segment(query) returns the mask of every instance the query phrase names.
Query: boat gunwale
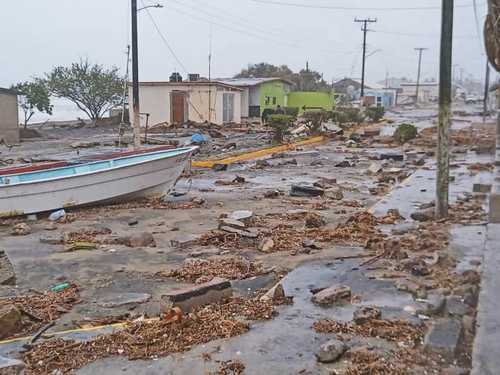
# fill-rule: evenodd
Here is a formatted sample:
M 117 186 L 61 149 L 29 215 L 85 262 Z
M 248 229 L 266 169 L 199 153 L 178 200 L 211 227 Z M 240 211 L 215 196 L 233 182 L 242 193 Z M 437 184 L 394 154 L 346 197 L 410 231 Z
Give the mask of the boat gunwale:
M 132 155 L 104 160 L 99 160 L 87 163 L 78 164 L 78 166 L 92 165 L 106 161 L 106 162 L 110 162 L 117 160 L 129 159 L 138 156 L 152 155 L 176 151 L 177 150 L 183 150 L 183 151 L 173 155 L 162 157 L 156 159 L 139 161 L 134 163 L 106 168 L 101 170 L 91 171 L 81 173 L 67 176 L 63 176 L 41 179 L 30 181 L 25 181 L 8 184 L 0 183 L 0 189 L 24 185 L 35 184 L 56 181 L 69 179 L 79 177 L 98 174 L 111 171 L 140 165 L 148 163 L 191 153 L 198 149 L 197 145 L 189 147 L 185 147 L 177 149 L 157 151 L 136 155 Z M 4 175 L 0 176 L 2 178 L 22 175 L 30 173 L 36 173 L 41 171 L 31 172 Z M 64 167 L 51 168 L 50 171 L 74 168 L 77 166 L 64 166 Z

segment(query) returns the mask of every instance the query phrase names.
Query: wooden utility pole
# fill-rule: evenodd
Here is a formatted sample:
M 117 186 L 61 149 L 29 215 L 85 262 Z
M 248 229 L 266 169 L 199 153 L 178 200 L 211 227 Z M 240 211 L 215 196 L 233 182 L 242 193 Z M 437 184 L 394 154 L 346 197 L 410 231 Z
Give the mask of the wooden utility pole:
M 134 114 L 132 122 L 133 127 L 133 131 L 134 147 L 139 148 L 141 144 L 140 135 L 140 115 L 139 92 L 139 80 L 138 57 L 138 46 L 137 23 L 137 15 L 138 11 L 137 6 L 137 0 L 131 0 L 131 9 L 132 31 L 132 69 L 133 91 L 133 114 Z
M 367 26 L 368 23 L 373 23 L 377 22 L 377 19 L 358 19 L 356 18 L 354 22 L 360 23 L 364 24 L 363 25 L 361 29 L 363 32 L 363 49 L 362 68 L 362 72 L 361 93 L 361 97 L 362 103 L 364 98 L 365 78 L 366 56 L 366 42 L 368 29 Z
M 448 216 L 449 195 L 449 131 L 451 123 L 452 59 L 454 0 L 442 0 L 442 13 L 440 59 L 440 76 L 439 99 L 439 115 L 438 134 L 437 157 L 437 173 L 436 196 L 436 217 L 440 219 Z
M 483 109 L 483 123 L 487 122 L 486 121 L 487 114 L 488 108 L 489 93 L 490 73 L 490 64 L 488 59 L 486 59 L 486 66 L 485 83 L 484 88 Z
M 419 98 L 419 91 L 420 85 L 421 71 L 422 55 L 424 50 L 427 50 L 427 48 L 415 48 L 415 50 L 419 52 L 418 69 L 417 77 L 416 92 L 416 99 L 415 104 L 418 104 Z

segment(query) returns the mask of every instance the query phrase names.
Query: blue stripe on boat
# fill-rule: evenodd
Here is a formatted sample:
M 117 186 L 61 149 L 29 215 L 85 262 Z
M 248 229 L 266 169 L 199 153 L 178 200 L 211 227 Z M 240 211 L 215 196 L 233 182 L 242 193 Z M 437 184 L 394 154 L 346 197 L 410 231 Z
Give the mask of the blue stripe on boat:
M 74 166 L 69 166 L 18 174 L 0 176 L 0 185 L 8 186 L 19 183 L 51 179 L 68 177 L 91 172 L 96 172 L 107 169 L 127 166 L 149 161 L 175 156 L 184 153 L 191 148 L 182 148 L 165 151 L 160 151 L 138 155 L 127 156 L 108 160 L 81 164 Z

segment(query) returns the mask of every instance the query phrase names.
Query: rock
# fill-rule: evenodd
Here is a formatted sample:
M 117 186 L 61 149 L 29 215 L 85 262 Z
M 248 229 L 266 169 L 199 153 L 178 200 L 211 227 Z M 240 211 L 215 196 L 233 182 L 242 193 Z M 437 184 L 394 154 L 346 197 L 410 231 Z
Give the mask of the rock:
M 238 229 L 243 229 L 243 231 L 246 227 L 245 223 L 241 221 L 229 218 L 222 218 L 220 219 L 219 220 L 219 229 L 222 227 L 226 226 L 231 227 Z
M 283 287 L 281 283 L 281 282 L 274 286 L 259 299 L 264 302 L 267 301 L 277 301 L 282 300 L 286 298 L 286 295 Z
M 226 226 L 221 226 L 219 229 L 226 232 L 231 233 L 237 234 L 243 237 L 250 238 L 257 238 L 258 236 L 258 234 L 247 230 L 243 230 L 232 227 Z
M 310 164 L 310 166 L 323 166 L 323 161 L 319 159 L 317 159 L 313 161 Z
M 189 288 L 173 291 L 161 296 L 160 303 L 160 309 L 162 312 L 169 311 L 174 307 L 179 307 L 184 313 L 188 313 L 197 307 L 222 301 L 232 296 L 232 290 L 230 281 L 222 278 L 216 277 L 209 282 L 197 285 Z
M 319 292 L 312 297 L 312 302 L 323 306 L 328 306 L 338 302 L 342 302 L 348 300 L 350 300 L 351 296 L 351 291 L 350 287 L 346 286 L 339 286 L 327 288 Z
M 132 218 L 128 220 L 128 225 L 130 226 L 134 226 L 138 224 L 138 219 L 136 218 Z
M 449 360 L 453 360 L 457 352 L 457 348 L 463 336 L 463 329 L 461 321 L 454 319 L 442 319 L 435 322 L 432 327 L 426 335 L 424 341 L 424 350 L 428 352 L 440 354 L 440 355 Z
M 264 238 L 260 243 L 258 249 L 259 247 L 259 250 L 265 253 L 271 252 L 273 249 L 275 245 L 274 241 L 270 238 Z
M 416 283 L 410 280 L 402 279 L 403 280 L 398 280 L 395 284 L 396 289 L 397 289 L 401 291 L 410 293 L 413 297 L 417 297 L 421 298 L 420 294 L 419 296 L 421 290 L 420 286 Z
M 261 159 L 256 161 L 256 167 L 260 169 L 263 169 L 271 166 L 271 164 L 266 160 Z
M 27 235 L 31 233 L 31 228 L 28 224 L 24 223 L 19 223 L 15 225 L 11 231 L 11 234 L 17 236 L 23 236 Z
M 177 236 L 173 239 L 170 241 L 170 245 L 175 248 L 184 249 L 189 247 L 193 245 L 199 240 L 199 236 L 198 236 L 191 234 L 183 234 Z
M 322 249 L 320 248 L 322 247 L 315 243 L 315 241 L 311 239 L 307 239 L 307 238 L 303 240 L 302 245 L 305 248 L 315 249 L 317 250 Z
M 18 332 L 22 327 L 22 317 L 21 313 L 17 307 L 11 304 L 0 308 L 0 339 L 3 339 L 13 335 Z
M 226 171 L 228 169 L 228 165 L 226 164 L 215 163 L 212 167 L 212 170 L 217 171 Z
M 24 374 L 25 366 L 25 365 L 22 361 L 15 359 L 8 358 L 0 356 L 0 374 L 5 375 L 20 375 Z
M 132 247 L 156 247 L 156 243 L 154 238 L 152 234 L 148 232 L 141 232 L 143 233 L 134 234 L 128 237 L 127 246 Z
M 367 171 L 368 174 L 371 175 L 375 175 L 381 172 L 382 170 L 382 168 L 380 164 L 376 163 L 372 163 L 369 167 Z
M 435 215 L 434 209 L 427 209 L 425 210 L 421 210 L 414 212 L 410 215 L 411 218 L 416 221 L 423 222 L 430 221 L 434 219 Z
M 446 298 L 445 312 L 450 316 L 461 317 L 465 315 L 469 312 L 469 307 L 460 296 L 453 295 Z
M 417 313 L 431 316 L 432 315 L 440 315 L 443 311 L 445 306 L 446 300 L 443 294 L 439 291 L 434 291 L 428 294 L 427 298 L 422 300 L 418 299 L 417 301 L 422 303 L 424 305 L 418 309 Z
M 364 306 L 359 308 L 355 311 L 353 315 L 353 319 L 355 323 L 361 325 L 371 320 L 380 319 L 381 317 L 381 311 L 379 308 L 370 306 Z
M 15 285 L 16 279 L 16 277 L 13 266 L 4 250 L 0 250 L 0 285 Z
M 245 222 L 243 223 L 247 223 L 254 215 L 255 214 L 251 211 L 247 210 L 238 210 L 240 211 L 235 211 L 231 213 L 228 217 L 230 219 Z
M 312 186 L 306 185 L 292 185 L 291 188 L 290 194 L 291 196 L 300 197 L 311 197 L 322 196 L 326 193 L 323 189 Z
M 269 199 L 273 198 L 277 198 L 280 197 L 281 194 L 279 190 L 269 190 L 264 193 L 264 198 L 269 198 Z
M 316 213 L 308 213 L 305 219 L 305 226 L 308 228 L 318 228 L 326 225 L 326 222 L 324 218 L 320 215 Z
M 316 354 L 317 361 L 323 363 L 331 363 L 337 360 L 344 354 L 348 347 L 341 341 L 336 339 L 333 339 L 322 345 L 319 350 Z
M 141 304 L 147 302 L 151 299 L 151 295 L 146 293 L 123 293 L 106 299 L 106 298 L 100 300 L 97 304 L 102 307 L 107 308 L 112 308 L 125 306 L 130 305 L 134 305 Z
M 336 164 L 333 166 L 340 168 L 348 168 L 352 166 L 350 162 L 346 160 L 343 160 L 343 161 Z

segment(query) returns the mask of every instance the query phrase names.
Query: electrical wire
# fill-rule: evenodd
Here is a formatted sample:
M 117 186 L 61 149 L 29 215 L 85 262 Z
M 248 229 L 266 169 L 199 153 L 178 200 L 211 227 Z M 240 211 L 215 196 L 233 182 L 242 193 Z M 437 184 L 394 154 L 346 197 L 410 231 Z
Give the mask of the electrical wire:
M 281 1 L 267 0 L 248 0 L 256 3 L 268 5 L 277 5 L 291 7 L 302 8 L 319 9 L 342 10 L 370 11 L 409 11 L 432 10 L 441 10 L 441 6 L 434 6 L 412 7 L 356 7 L 342 6 L 320 5 L 308 4 L 292 2 Z M 455 8 L 468 8 L 473 6 L 473 4 L 465 4 L 461 5 L 455 5 Z

